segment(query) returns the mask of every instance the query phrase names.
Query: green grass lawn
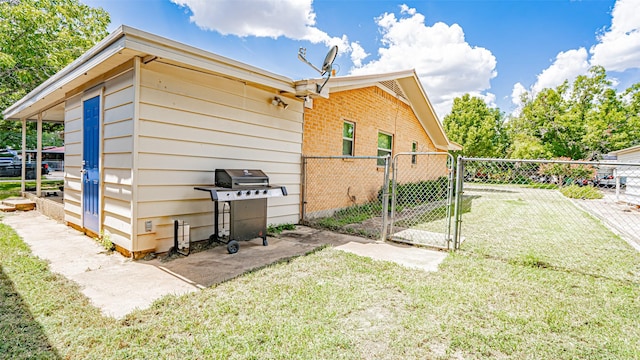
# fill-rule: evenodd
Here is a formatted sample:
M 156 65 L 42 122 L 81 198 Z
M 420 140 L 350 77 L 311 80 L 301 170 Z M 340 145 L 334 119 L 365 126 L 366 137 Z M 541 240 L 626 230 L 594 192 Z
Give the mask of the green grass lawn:
M 576 219 L 576 226 L 558 226 L 548 219 L 559 215 L 525 197 L 499 194 L 479 194 L 463 217 L 463 231 L 467 239 L 461 250 L 448 256 L 437 273 L 410 270 L 394 264 L 370 260 L 330 248 L 253 272 L 228 282 L 182 297 L 168 296 L 156 302 L 150 309 L 134 312 L 121 321 L 101 316 L 74 284 L 49 271 L 45 262 L 33 257 L 21 239 L 8 227 L 0 223 L 0 358 L 143 359 L 473 359 L 501 358 L 518 359 L 640 359 L 640 254 L 584 213 Z M 502 214 L 522 216 L 520 223 Z M 561 197 L 548 199 L 560 203 L 569 201 Z M 487 216 L 491 215 L 491 227 L 487 227 Z
M 0 200 L 21 195 L 20 191 L 21 187 L 20 181 L 2 181 L 0 184 Z M 49 187 L 56 188 L 64 183 L 62 180 L 42 180 L 41 184 L 43 188 Z M 36 187 L 36 182 L 32 180 L 31 181 L 27 181 L 25 185 L 27 189 Z M 6 178 L 2 178 L 3 180 Z

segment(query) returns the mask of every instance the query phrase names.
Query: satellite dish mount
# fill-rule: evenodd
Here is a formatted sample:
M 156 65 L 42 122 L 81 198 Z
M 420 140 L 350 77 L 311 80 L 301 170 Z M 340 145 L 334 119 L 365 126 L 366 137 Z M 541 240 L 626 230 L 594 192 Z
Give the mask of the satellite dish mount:
M 329 51 L 326 56 L 323 64 L 321 68 L 318 68 L 306 59 L 306 48 L 300 48 L 298 54 L 298 58 L 302 61 L 307 64 L 323 76 L 326 74 L 328 74 L 324 81 L 321 85 L 316 83 L 316 92 L 319 94 L 328 81 L 332 75 L 332 67 L 334 62 L 337 55 L 338 49 L 337 45 L 334 45 Z

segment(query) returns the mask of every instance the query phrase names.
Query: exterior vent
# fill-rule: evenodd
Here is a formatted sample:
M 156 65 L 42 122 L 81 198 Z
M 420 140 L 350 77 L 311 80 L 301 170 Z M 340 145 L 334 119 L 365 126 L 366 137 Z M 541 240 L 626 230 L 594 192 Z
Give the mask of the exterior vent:
M 380 82 L 381 85 L 386 88 L 393 93 L 407 101 L 409 100 L 407 98 L 398 84 L 397 81 L 393 80 L 387 80 L 389 81 L 384 81 Z

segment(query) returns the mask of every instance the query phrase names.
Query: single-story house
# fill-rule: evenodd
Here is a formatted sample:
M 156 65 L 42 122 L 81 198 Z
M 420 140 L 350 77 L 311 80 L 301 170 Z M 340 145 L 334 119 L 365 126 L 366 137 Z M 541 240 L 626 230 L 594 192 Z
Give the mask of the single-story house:
M 617 161 L 621 163 L 637 163 L 639 166 L 618 166 L 616 170 L 616 177 L 626 177 L 624 193 L 627 202 L 636 205 L 640 205 L 640 145 L 639 145 L 612 152 L 609 154 L 617 157 Z
M 64 176 L 64 211 L 66 224 L 90 234 L 108 236 L 121 252 L 134 256 L 153 251 L 167 251 L 173 244 L 173 220 L 183 220 L 190 224 L 192 239 L 207 239 L 212 232 L 213 203 L 207 193 L 194 190 L 194 186 L 213 185 L 215 168 L 258 168 L 268 174 L 270 183 L 286 186 L 289 196 L 269 199 L 268 224 L 295 223 L 299 221 L 302 134 L 304 99 L 296 97 L 295 83 L 291 79 L 123 25 L 83 55 L 4 111 L 5 119 L 64 122 L 65 153 Z M 283 100 L 288 107 L 273 105 L 275 96 Z
M 136 257 L 148 252 L 163 252 L 173 247 L 173 222 L 180 219 L 190 224 L 192 240 L 205 240 L 213 231 L 213 203 L 209 195 L 193 187 L 213 185 L 215 169 L 261 169 L 268 175 L 270 183 L 286 186 L 288 196 L 268 199 L 267 224 L 299 223 L 301 208 L 302 153 L 330 153 L 318 149 L 314 141 L 323 136 L 333 140 L 338 132 L 338 149 L 342 149 L 342 126 L 347 120 L 356 126 L 355 151 L 376 155 L 376 144 L 371 148 L 362 136 L 368 135 L 367 127 L 395 137 L 392 151 L 412 151 L 412 142 L 417 142 L 419 150 L 447 151 L 450 145 L 414 72 L 410 71 L 377 76 L 333 77 L 319 95 L 316 85 L 325 79 L 294 80 L 196 48 L 126 26 L 121 26 L 97 45 L 4 111 L 5 120 L 36 121 L 40 129 L 43 121 L 63 122 L 65 143 L 64 174 L 64 222 L 90 235 L 108 236 L 120 252 Z M 323 112 L 330 112 L 337 126 L 323 134 L 306 127 Z M 356 112 L 343 102 L 359 96 L 358 103 L 389 115 L 375 120 L 372 112 Z M 399 128 L 391 127 L 390 114 L 400 114 Z M 43 160 L 38 149 L 38 162 Z
M 444 156 L 431 156 L 430 171 L 424 172 L 425 163 L 417 163 L 428 159 L 408 156 L 400 158 L 399 165 L 403 167 L 403 177 L 400 182 L 428 180 L 447 175 L 446 155 L 449 150 L 460 150 L 461 146 L 449 141 L 414 69 L 384 74 L 336 77 L 329 80 L 323 89 L 329 96 L 316 98 L 304 109 L 303 154 L 307 156 L 375 156 L 394 155 L 401 152 L 439 152 Z M 310 169 L 320 174 L 342 173 L 355 179 L 344 179 L 347 183 L 358 183 L 362 186 L 350 188 L 348 196 L 343 182 L 319 182 L 317 176 L 310 174 L 306 183 L 308 192 L 322 192 L 334 195 L 315 202 L 307 202 L 306 215 L 326 214 L 328 210 L 334 210 L 375 200 L 383 183 L 384 169 L 381 162 L 374 162 L 365 170 L 356 167 L 348 158 L 341 162 L 325 162 Z

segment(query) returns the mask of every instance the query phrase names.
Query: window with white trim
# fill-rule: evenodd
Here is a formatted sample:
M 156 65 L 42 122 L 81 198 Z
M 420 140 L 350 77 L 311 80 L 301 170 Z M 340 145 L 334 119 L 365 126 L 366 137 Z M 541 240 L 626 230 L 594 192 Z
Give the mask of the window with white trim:
M 411 152 L 416 153 L 414 152 L 418 152 L 418 144 L 415 140 L 413 143 L 412 141 L 412 147 Z M 411 156 L 411 162 L 413 165 L 417 164 L 417 155 L 413 154 Z
M 378 147 L 377 156 L 391 156 L 392 152 L 393 136 L 382 132 L 378 132 Z M 380 166 L 384 166 L 385 162 L 384 159 L 378 159 L 377 163 L 379 167 Z
M 353 156 L 354 154 L 354 143 L 355 127 L 355 123 L 345 121 L 343 124 L 343 130 L 342 134 L 343 138 L 342 145 L 342 155 Z

